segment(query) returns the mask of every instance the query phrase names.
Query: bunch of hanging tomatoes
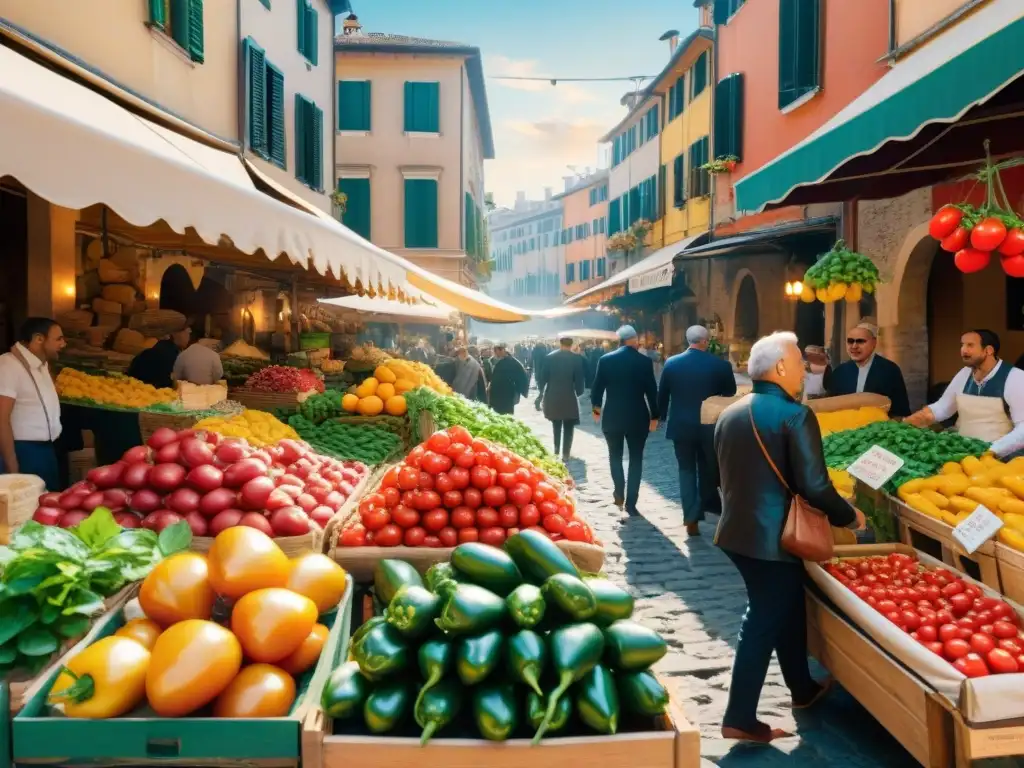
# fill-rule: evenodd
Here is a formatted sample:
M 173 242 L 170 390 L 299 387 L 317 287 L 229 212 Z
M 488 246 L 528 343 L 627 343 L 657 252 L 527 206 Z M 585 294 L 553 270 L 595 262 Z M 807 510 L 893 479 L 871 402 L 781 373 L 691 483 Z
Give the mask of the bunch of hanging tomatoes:
M 958 269 L 965 273 L 980 271 L 989 265 L 992 252 L 999 253 L 1002 268 L 1011 277 L 1024 277 L 1024 223 L 1015 214 L 988 208 L 976 209 L 969 204 L 945 205 L 935 214 L 929 224 L 929 235 L 940 242 L 941 249 L 955 254 L 954 261 Z

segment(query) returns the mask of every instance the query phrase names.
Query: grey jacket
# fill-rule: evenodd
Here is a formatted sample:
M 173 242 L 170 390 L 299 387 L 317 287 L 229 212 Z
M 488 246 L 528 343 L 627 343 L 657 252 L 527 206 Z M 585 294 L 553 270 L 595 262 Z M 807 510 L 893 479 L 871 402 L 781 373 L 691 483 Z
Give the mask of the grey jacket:
M 583 394 L 585 386 L 585 370 L 582 356 L 567 350 L 559 350 L 547 354 L 539 371 L 538 382 L 543 399 L 543 411 L 546 418 L 553 421 L 579 421 L 579 410 L 578 397 Z

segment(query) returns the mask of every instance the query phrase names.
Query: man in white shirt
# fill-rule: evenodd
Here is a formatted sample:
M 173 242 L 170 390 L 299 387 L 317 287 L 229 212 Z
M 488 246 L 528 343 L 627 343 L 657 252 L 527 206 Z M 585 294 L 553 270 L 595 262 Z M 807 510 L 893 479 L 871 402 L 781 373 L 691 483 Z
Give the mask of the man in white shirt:
M 216 351 L 202 343 L 193 343 L 178 354 L 172 372 L 172 378 L 176 381 L 185 381 L 200 385 L 212 385 L 223 379 L 223 368 L 220 356 Z
M 49 368 L 49 363 L 56 360 L 65 343 L 62 330 L 56 322 L 47 318 L 28 318 L 20 328 L 17 342 L 10 352 L 0 355 L 0 473 L 16 473 L 36 475 L 43 479 L 48 490 L 59 490 L 60 484 L 54 442 L 61 434 L 60 403 Z

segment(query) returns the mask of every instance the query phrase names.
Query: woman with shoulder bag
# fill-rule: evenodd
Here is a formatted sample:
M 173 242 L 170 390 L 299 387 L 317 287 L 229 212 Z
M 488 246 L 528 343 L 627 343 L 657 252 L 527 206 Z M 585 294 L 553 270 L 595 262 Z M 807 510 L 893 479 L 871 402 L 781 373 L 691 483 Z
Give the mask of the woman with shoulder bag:
M 811 678 L 807 658 L 804 584 L 805 572 L 801 558 L 826 559 L 831 555 L 831 526 L 863 529 L 864 515 L 841 498 L 832 485 L 825 465 L 820 431 L 815 414 L 800 402 L 806 372 L 795 334 L 780 332 L 760 339 L 751 349 L 747 371 L 753 382 L 753 393 L 728 408 L 721 415 L 715 428 L 715 448 L 720 467 L 723 510 L 714 541 L 737 566 L 746 587 L 749 602 L 741 627 L 722 733 L 724 737 L 764 743 L 788 734 L 756 719 L 756 708 L 774 650 L 795 710 L 815 705 L 827 691 L 831 681 L 820 684 Z

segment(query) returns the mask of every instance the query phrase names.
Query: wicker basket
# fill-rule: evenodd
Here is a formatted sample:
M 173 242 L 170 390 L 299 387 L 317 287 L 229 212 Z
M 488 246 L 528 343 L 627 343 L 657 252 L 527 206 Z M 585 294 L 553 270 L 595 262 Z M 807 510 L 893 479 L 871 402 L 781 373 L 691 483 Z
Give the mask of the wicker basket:
M 299 402 L 297 393 L 278 393 L 261 391 L 243 387 L 229 389 L 229 399 L 239 402 L 246 408 L 252 410 L 258 410 L 271 412 L 277 409 L 289 410 L 294 411 L 298 409 Z
M 202 417 L 189 412 L 173 413 L 146 411 L 139 411 L 139 425 L 142 442 L 146 443 L 156 430 L 165 427 L 177 431 L 193 427 Z
M 35 475 L 19 474 L 0 475 L 0 544 L 7 544 L 10 538 L 23 523 L 30 519 L 38 507 L 38 497 L 46 491 L 44 481 Z

